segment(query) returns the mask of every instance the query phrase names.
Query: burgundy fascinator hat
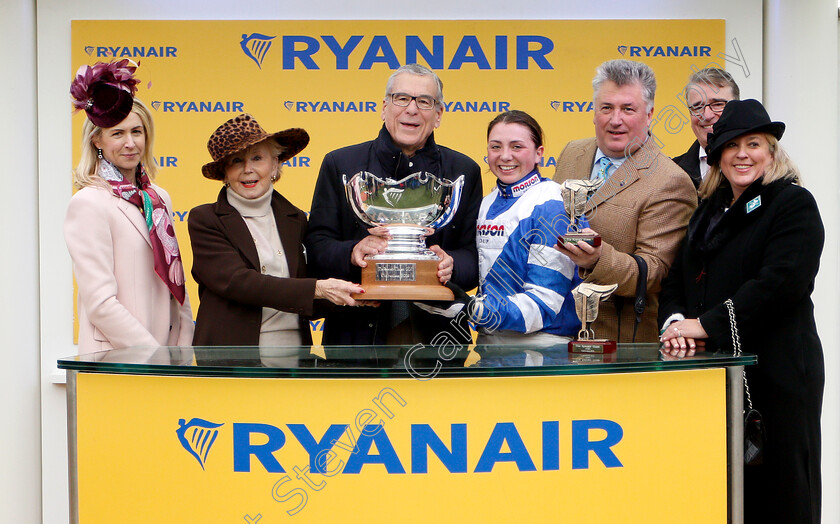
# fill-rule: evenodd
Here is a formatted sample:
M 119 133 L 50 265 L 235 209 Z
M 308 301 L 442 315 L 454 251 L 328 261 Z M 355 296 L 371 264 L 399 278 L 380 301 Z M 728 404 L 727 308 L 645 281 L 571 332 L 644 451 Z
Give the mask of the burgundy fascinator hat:
M 136 92 L 139 80 L 133 77 L 138 66 L 126 58 L 119 61 L 107 63 L 98 62 L 92 66 L 85 65 L 79 68 L 70 88 L 70 93 L 73 99 L 73 104 L 76 110 L 85 110 L 89 121 L 102 128 L 109 128 L 116 125 L 126 118 L 131 111 L 133 104 L 133 96 Z

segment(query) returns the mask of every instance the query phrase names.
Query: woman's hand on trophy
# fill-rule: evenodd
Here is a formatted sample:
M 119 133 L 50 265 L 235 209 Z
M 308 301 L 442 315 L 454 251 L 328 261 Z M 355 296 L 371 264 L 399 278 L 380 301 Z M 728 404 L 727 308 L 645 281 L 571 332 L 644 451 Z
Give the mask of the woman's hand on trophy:
M 319 299 L 325 299 L 335 304 L 352 306 L 361 305 L 371 305 L 369 301 L 355 300 L 350 294 L 362 294 L 365 292 L 361 285 L 338 279 L 330 278 L 331 279 L 319 280 L 316 281 L 314 298 Z
M 441 283 L 446 284 L 451 279 L 454 266 L 454 259 L 441 248 L 437 245 L 433 245 L 429 249 L 435 253 L 441 260 L 438 265 L 438 270 L 437 275 Z
M 384 252 L 387 246 L 387 240 L 381 236 L 369 235 L 358 242 L 353 248 L 351 255 L 351 263 L 356 266 L 363 268 L 367 266 L 367 262 L 363 259 L 368 255 L 375 255 Z M 372 228 L 370 231 L 375 230 L 380 228 Z
M 586 242 L 578 242 L 574 244 L 567 242 L 563 242 L 561 237 L 555 246 L 558 251 L 567 256 L 578 266 L 585 269 L 590 269 L 594 268 L 600 258 L 602 251 L 602 245 L 593 246 Z M 583 228 L 580 233 L 597 234 L 595 231 L 589 228 Z

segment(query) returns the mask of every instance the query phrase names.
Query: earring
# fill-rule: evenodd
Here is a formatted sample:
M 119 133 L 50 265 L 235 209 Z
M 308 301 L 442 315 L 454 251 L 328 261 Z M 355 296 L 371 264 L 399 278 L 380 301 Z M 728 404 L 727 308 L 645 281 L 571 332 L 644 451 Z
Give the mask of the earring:
M 230 183 L 226 181 L 225 180 L 224 184 L 223 184 L 225 188 L 229 188 L 230 187 Z
M 101 160 L 103 158 L 102 151 L 100 148 L 97 148 L 97 158 Z
M 270 179 L 272 183 L 276 182 L 278 178 L 279 177 L 275 174 L 276 175 L 272 175 Z

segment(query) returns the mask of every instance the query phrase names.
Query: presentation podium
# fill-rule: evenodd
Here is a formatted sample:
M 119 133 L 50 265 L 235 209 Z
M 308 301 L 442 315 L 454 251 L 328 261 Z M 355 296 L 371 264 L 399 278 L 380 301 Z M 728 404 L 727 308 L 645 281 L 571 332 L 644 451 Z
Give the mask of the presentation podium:
M 619 345 L 617 353 L 605 355 L 569 354 L 565 347 L 451 345 L 427 346 L 232 348 L 170 347 L 125 349 L 59 359 L 58 367 L 67 370 L 71 521 L 85 523 L 212 522 L 216 523 L 343 522 L 625 522 L 714 523 L 742 521 L 743 440 L 742 367 L 755 363 L 755 356 L 705 352 L 683 360 L 662 356 L 654 344 Z

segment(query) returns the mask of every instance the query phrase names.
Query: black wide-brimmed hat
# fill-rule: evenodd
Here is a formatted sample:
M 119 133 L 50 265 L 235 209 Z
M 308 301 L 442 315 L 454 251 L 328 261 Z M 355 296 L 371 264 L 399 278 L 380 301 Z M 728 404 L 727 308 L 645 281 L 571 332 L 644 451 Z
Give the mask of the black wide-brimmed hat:
M 265 131 L 251 114 L 243 113 L 227 121 L 217 128 L 211 136 L 207 145 L 208 151 L 214 161 L 202 166 L 202 172 L 205 177 L 218 180 L 225 180 L 224 160 L 229 156 L 243 151 L 249 147 L 265 140 L 272 139 L 283 147 L 283 152 L 278 159 L 281 164 L 296 155 L 309 144 L 309 134 L 302 128 L 291 128 L 271 134 Z
M 715 164 L 719 159 L 724 145 L 733 139 L 746 134 L 762 132 L 771 134 L 778 139 L 782 138 L 785 128 L 784 122 L 773 122 L 760 102 L 753 99 L 746 100 L 734 100 L 727 102 L 719 119 L 713 126 L 713 131 L 707 135 L 708 145 L 706 150 L 708 164 Z

